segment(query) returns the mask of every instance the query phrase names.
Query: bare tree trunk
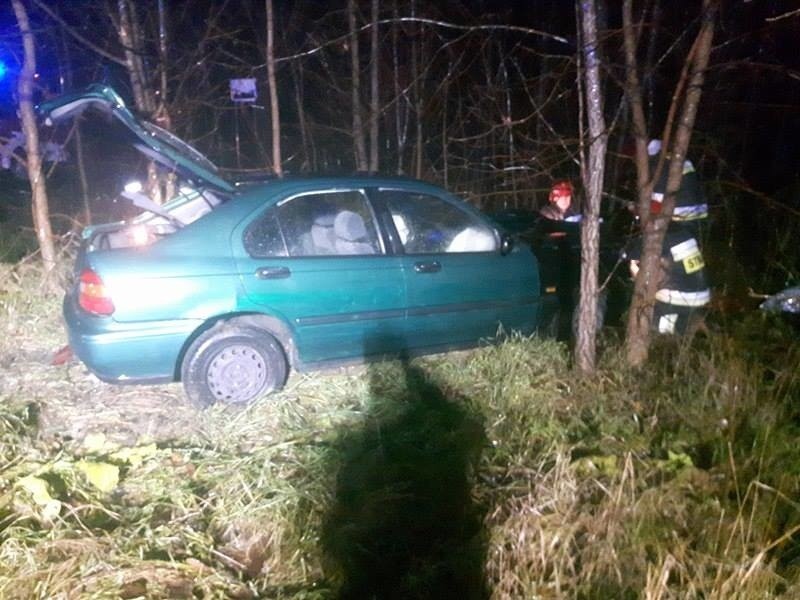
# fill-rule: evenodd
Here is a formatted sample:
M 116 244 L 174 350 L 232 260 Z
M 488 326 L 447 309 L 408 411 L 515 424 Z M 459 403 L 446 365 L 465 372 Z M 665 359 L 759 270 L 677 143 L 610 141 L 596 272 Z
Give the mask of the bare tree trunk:
M 631 110 L 634 133 L 638 196 L 637 201 L 637 210 L 643 228 L 649 222 L 650 202 L 654 183 L 660 175 L 660 171 L 663 167 L 663 160 L 659 161 L 655 174 L 650 172 L 647 150 L 647 127 L 640 81 L 638 75 L 636 51 L 638 34 L 635 30 L 633 21 L 632 0 L 625 0 L 623 4 L 623 27 L 626 73 L 626 93 Z M 651 297 L 647 295 L 649 279 L 657 280 L 660 276 L 659 265 L 653 261 L 660 255 L 660 247 L 657 254 L 651 251 L 646 258 L 642 256 L 640 269 L 629 311 L 627 329 L 627 349 L 628 359 L 631 364 L 641 364 L 646 358 L 650 342 L 649 338 L 653 312 L 655 289 Z M 651 236 L 650 243 L 657 240 Z
M 654 173 L 649 175 L 643 131 L 644 114 L 636 76 L 630 72 L 635 69 L 635 49 L 630 8 L 630 0 L 626 0 L 624 6 L 627 82 L 637 135 L 637 182 L 639 186 L 639 204 L 643 233 L 643 242 L 639 272 L 637 276 L 627 326 L 626 353 L 629 364 L 639 366 L 645 362 L 649 353 L 655 297 L 660 281 L 660 259 L 664 238 L 674 207 L 676 194 L 680 186 L 683 165 L 693 129 L 714 34 L 716 16 L 719 6 L 718 0 L 704 0 L 701 28 L 687 57 L 683 72 L 677 85 L 664 129 L 662 154 Z M 666 153 L 671 156 L 665 195 L 660 214 L 650 215 L 650 192 L 663 166 Z M 682 103 L 681 116 L 676 122 L 675 117 Z
M 140 36 L 135 5 L 127 0 L 118 0 L 117 4 L 119 21 L 118 22 L 118 34 L 120 42 L 124 49 L 126 67 L 129 75 L 134 96 L 134 101 L 137 109 L 149 115 L 153 114 L 156 108 L 151 89 L 147 80 L 146 73 L 138 40 Z
M 422 102 L 420 86 L 420 71 L 419 67 L 420 39 L 417 34 L 412 41 L 411 53 L 412 83 L 416 130 L 414 158 L 414 176 L 419 179 L 422 177 L 423 134 L 422 119 Z M 416 17 L 416 6 L 414 0 L 412 0 L 411 7 L 411 16 Z
M 422 178 L 422 169 L 424 148 L 423 133 L 423 126 L 421 117 L 422 113 L 422 99 L 418 97 L 416 101 L 416 113 L 417 117 L 416 122 L 416 135 L 415 158 L 415 176 L 418 180 Z
M 632 0 L 624 0 L 623 7 L 625 61 L 626 67 L 626 92 L 631 110 L 633 123 L 635 144 L 635 161 L 637 174 L 638 210 L 640 216 L 645 219 L 649 214 L 650 201 L 653 185 L 649 168 L 647 149 L 647 127 L 636 60 L 636 34 L 634 30 L 632 11 Z
M 165 197 L 164 192 L 162 188 L 157 166 L 155 162 L 151 160 L 147 165 L 147 179 L 145 187 L 148 196 L 158 205 L 162 205 L 170 197 Z
M 76 121 L 75 138 L 76 159 L 82 196 L 84 217 L 84 225 L 91 225 L 92 219 L 91 208 L 89 198 L 89 187 L 86 172 L 80 121 Z
M 86 169 L 82 136 L 81 118 L 79 117 L 74 120 L 74 129 L 75 135 L 74 142 L 77 166 L 83 209 L 82 226 L 90 225 L 92 220 L 91 208 L 89 196 L 89 187 Z M 66 88 L 70 88 L 73 84 L 72 74 L 73 70 L 73 63 L 69 44 L 67 44 L 63 29 L 61 35 L 61 53 L 65 63 L 66 67 L 61 74 L 60 81 L 60 93 L 65 93 Z
M 445 84 L 443 95 L 442 112 L 442 128 L 441 132 L 442 140 L 443 181 L 444 186 L 446 189 L 449 185 L 449 173 L 448 162 L 449 158 L 448 145 L 448 101 L 450 84 L 448 80 Z
M 142 56 L 141 35 L 136 7 L 134 0 L 117 0 L 118 18 L 118 38 L 124 49 L 125 63 L 134 97 L 134 103 L 137 110 L 151 117 L 157 116 L 157 107 L 153 91 L 150 85 Z M 150 161 L 147 166 L 147 179 L 145 183 L 145 189 L 148 196 L 159 205 L 170 198 L 165 198 L 158 172 L 157 166 L 154 161 Z
M 317 167 L 316 154 L 313 137 L 309 136 L 307 119 L 304 104 L 304 99 L 302 73 L 294 62 L 291 65 L 291 71 L 293 82 L 296 108 L 298 116 L 298 120 L 304 157 L 303 169 L 314 171 Z
M 506 177 L 511 177 L 511 184 L 510 189 L 512 196 L 514 209 L 519 207 L 519 199 L 517 193 L 517 181 L 516 172 L 513 168 L 515 166 L 516 157 L 513 118 L 513 110 L 511 90 L 511 85 L 506 64 L 506 60 L 501 58 L 500 70 L 502 74 L 503 86 L 505 94 L 505 114 L 503 117 L 507 124 L 506 129 L 507 157 L 504 162 L 504 166 L 507 170 L 511 166 L 511 171 L 506 170 Z
M 645 104 L 648 108 L 647 123 L 651 123 L 653 109 L 655 102 L 655 79 L 656 51 L 658 35 L 650 35 L 648 43 L 643 71 L 643 91 L 646 98 Z M 662 17 L 661 0 L 654 0 L 649 19 L 650 30 L 655 32 L 660 30 Z
M 379 96 L 378 75 L 379 57 L 378 34 L 379 8 L 379 0 L 372 0 L 371 7 L 371 19 L 372 23 L 371 36 L 371 71 L 370 75 L 371 83 L 370 131 L 370 153 L 369 168 L 370 172 L 376 173 L 379 168 Z
M 157 119 L 161 126 L 169 130 L 173 130 L 170 116 L 167 107 L 168 96 L 167 73 L 168 56 L 167 55 L 167 19 L 164 0 L 158 0 L 158 17 L 159 31 L 158 35 L 159 41 L 159 61 L 160 79 L 158 104 L 157 113 Z
M 549 72 L 549 66 L 551 61 L 547 49 L 547 40 L 542 37 L 538 37 L 534 43 L 537 50 L 537 55 L 539 63 L 539 76 L 536 81 L 536 87 L 534 97 L 534 107 L 538 108 L 544 104 L 552 84 L 550 78 L 542 75 Z M 538 147 L 540 140 L 546 139 L 546 121 L 542 118 L 536 118 L 535 139 Z M 543 23 L 553 23 L 555 13 L 558 9 L 557 3 L 551 2 L 547 2 L 544 10 L 543 19 Z M 539 149 L 537 146 L 530 149 L 534 156 L 538 153 Z
M 11 0 L 22 39 L 24 51 L 24 59 L 18 82 L 19 109 L 26 146 L 26 165 L 32 192 L 32 208 L 33 222 L 45 269 L 49 272 L 55 265 L 55 248 L 49 214 L 48 200 L 42 167 L 38 133 L 33 105 L 34 78 L 36 70 L 36 57 L 35 40 L 29 21 L 27 12 L 22 0 Z
M 274 25 L 273 0 L 266 0 L 267 22 L 267 59 L 268 81 L 270 96 L 270 103 L 271 115 L 273 170 L 277 177 L 283 177 L 280 136 L 281 132 L 280 119 L 275 72 L 274 39 Z
M 401 90 L 399 74 L 400 67 L 399 62 L 398 26 L 394 24 L 392 31 L 393 77 L 395 109 L 395 127 L 396 141 L 397 163 L 396 171 L 399 176 L 404 173 L 404 158 L 407 138 L 408 124 L 408 117 L 407 94 L 405 90 Z M 396 22 L 399 18 L 399 12 L 397 6 L 397 0 L 395 0 L 393 8 L 393 16 Z
M 352 123 L 356 171 L 367 171 L 367 160 L 366 155 L 363 123 L 361 109 L 360 70 L 359 47 L 357 25 L 355 0 L 348 0 L 348 18 L 350 34 L 350 44 L 352 79 L 351 91 L 352 95 Z
M 585 0 L 580 3 L 580 14 L 582 37 L 582 52 L 584 63 L 584 92 L 589 132 L 588 162 L 582 155 L 582 175 L 586 196 L 581 229 L 581 261 L 579 323 L 575 352 L 576 365 L 581 373 L 591 373 L 595 370 L 596 353 L 599 246 L 599 215 L 602 196 L 607 140 L 607 134 L 603 112 L 602 93 L 600 77 L 600 62 L 597 31 L 597 12 L 595 0 Z

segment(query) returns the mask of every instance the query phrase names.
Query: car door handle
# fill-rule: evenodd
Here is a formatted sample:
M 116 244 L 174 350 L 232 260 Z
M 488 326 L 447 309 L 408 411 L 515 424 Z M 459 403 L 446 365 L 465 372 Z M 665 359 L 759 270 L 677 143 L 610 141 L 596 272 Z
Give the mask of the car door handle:
M 418 262 L 414 264 L 414 270 L 418 273 L 433 273 L 437 272 L 441 270 L 441 264 L 437 261 L 431 261 L 427 262 Z
M 264 266 L 256 269 L 255 276 L 259 279 L 282 279 L 290 277 L 291 273 L 290 268 L 284 267 Z

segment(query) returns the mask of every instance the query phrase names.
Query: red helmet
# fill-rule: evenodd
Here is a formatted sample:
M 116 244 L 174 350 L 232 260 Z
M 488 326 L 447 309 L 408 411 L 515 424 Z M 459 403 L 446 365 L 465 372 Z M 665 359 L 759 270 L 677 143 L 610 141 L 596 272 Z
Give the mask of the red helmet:
M 570 181 L 566 180 L 562 180 L 553 184 L 549 196 L 549 202 L 555 202 L 558 198 L 567 197 L 571 197 L 573 194 L 573 187 Z

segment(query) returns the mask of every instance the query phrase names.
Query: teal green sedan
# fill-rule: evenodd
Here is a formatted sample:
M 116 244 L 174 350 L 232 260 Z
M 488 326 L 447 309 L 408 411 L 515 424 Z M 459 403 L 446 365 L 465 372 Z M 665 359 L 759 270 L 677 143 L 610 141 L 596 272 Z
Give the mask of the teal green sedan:
M 283 385 L 291 368 L 301 371 L 376 357 L 436 352 L 471 346 L 496 337 L 499 331 L 531 333 L 536 328 L 540 297 L 537 260 L 528 248 L 517 244 L 469 205 L 439 187 L 415 180 L 369 176 L 288 178 L 239 185 L 226 179 L 208 159 L 156 126 L 137 121 L 112 89 L 94 86 L 82 94 L 58 98 L 38 107 L 42 117 L 52 123 L 87 109 L 106 111 L 135 133 L 135 146 L 179 178 L 176 196 L 160 207 L 149 200 L 135 183 L 120 193 L 144 212 L 130 221 L 93 226 L 84 230 L 74 285 L 64 297 L 64 314 L 70 345 L 78 357 L 102 380 L 117 383 L 182 381 L 188 397 L 197 405 L 249 402 Z

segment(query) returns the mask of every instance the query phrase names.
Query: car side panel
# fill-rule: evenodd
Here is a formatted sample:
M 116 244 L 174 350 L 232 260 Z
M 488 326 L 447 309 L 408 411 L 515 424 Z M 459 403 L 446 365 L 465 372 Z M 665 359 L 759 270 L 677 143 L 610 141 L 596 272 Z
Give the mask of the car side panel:
M 196 328 L 202 326 L 202 321 L 190 319 L 175 321 L 153 321 L 119 324 L 110 317 L 100 317 L 89 315 L 78 307 L 74 295 L 66 295 L 64 302 L 63 313 L 65 318 L 70 346 L 80 360 L 96 375 L 102 380 L 115 383 L 138 382 L 164 382 L 174 380 L 178 358 L 185 342 Z
M 416 347 L 474 342 L 495 336 L 501 328 L 506 331 L 533 332 L 537 322 L 539 306 L 539 285 L 535 259 L 528 249 L 519 248 L 504 257 L 500 252 L 458 253 L 405 257 L 409 294 L 408 320 L 410 342 Z M 439 270 L 426 272 L 418 267 L 436 261 Z
M 236 273 L 231 260 L 210 260 L 206 258 L 180 258 L 182 259 L 144 260 L 128 263 L 121 260 L 111 268 L 109 261 L 89 261 L 89 265 L 94 264 L 113 300 L 115 308 L 112 318 L 119 323 L 129 323 L 165 320 L 201 319 L 235 310 Z
M 240 306 L 252 311 L 274 314 L 289 324 L 295 335 L 295 342 L 300 360 L 307 363 L 356 357 L 396 350 L 405 346 L 405 289 L 401 260 L 397 257 L 381 255 L 359 257 L 251 258 L 242 250 L 238 259 L 243 295 L 239 300 Z M 280 279 L 259 279 L 255 272 L 261 268 L 286 269 L 287 277 Z
M 224 244 L 202 243 L 199 237 L 180 231 L 175 241 L 169 238 L 147 247 L 94 251 L 84 255 L 81 266 L 93 269 L 100 277 L 113 302 L 115 310 L 111 316 L 99 316 L 88 314 L 77 305 L 77 286 L 68 292 L 64 302 L 64 314 L 71 345 L 79 358 L 99 377 L 107 381 L 167 381 L 174 380 L 183 348 L 192 335 L 209 320 L 237 312 L 236 298 L 239 281 L 226 239 Z

